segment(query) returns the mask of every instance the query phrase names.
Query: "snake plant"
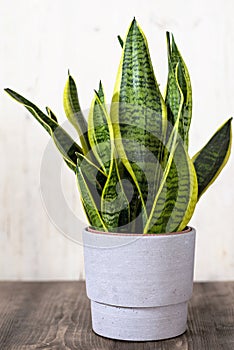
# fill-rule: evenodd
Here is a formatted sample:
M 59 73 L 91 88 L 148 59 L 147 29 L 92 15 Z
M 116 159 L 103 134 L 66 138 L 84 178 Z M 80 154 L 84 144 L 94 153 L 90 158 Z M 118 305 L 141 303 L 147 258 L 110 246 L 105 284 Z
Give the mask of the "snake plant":
M 186 227 L 200 198 L 222 170 L 228 159 L 231 147 L 231 118 L 226 121 L 215 133 L 203 148 L 191 158 L 188 153 L 189 131 L 192 114 L 192 89 L 188 70 L 175 42 L 173 35 L 166 33 L 168 56 L 168 76 L 165 97 L 161 92 L 153 70 L 146 37 L 134 18 L 124 40 L 118 37 L 123 51 L 117 75 L 111 106 L 107 107 L 102 83 L 94 94 L 87 121 L 83 114 L 80 106 L 75 82 L 69 72 L 64 91 L 64 107 L 67 118 L 77 131 L 80 142 L 75 142 L 59 124 L 55 115 L 50 109 L 46 108 L 47 113 L 43 112 L 31 102 L 12 90 L 6 89 L 7 93 L 17 101 L 23 104 L 52 137 L 65 162 L 75 173 L 82 203 L 90 225 L 99 231 L 138 233 L 159 233 L 180 231 Z

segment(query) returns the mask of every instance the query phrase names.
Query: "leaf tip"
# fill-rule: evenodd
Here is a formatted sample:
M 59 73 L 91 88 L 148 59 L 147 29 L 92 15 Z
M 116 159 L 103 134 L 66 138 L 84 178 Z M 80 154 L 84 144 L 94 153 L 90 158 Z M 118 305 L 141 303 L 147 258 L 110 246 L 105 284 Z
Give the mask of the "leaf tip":
M 137 21 L 135 17 L 135 15 L 132 21 L 131 26 L 132 27 L 137 26 Z
M 15 98 L 16 95 L 17 97 L 17 93 L 16 93 L 12 90 L 10 88 L 6 88 L 3 90 L 13 98 Z
M 171 43 L 172 47 L 172 51 L 177 51 L 178 53 L 178 50 L 175 40 L 173 33 L 171 33 L 171 39 L 172 45 Z
M 119 34 L 117 37 L 117 38 L 121 47 L 122 49 L 124 45 L 123 40 Z
M 227 120 L 226 124 L 230 129 L 230 134 L 232 131 L 232 123 L 233 117 L 231 117 Z
M 98 97 L 99 99 L 99 94 L 97 90 L 95 89 L 94 88 L 94 92 L 97 98 Z

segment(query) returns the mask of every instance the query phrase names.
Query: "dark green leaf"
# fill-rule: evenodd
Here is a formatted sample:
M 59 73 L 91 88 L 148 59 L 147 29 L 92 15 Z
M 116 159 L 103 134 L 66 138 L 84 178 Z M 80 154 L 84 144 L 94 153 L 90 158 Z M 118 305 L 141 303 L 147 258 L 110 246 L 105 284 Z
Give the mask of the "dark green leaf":
M 197 174 L 198 184 L 198 199 L 215 180 L 227 162 L 230 155 L 231 147 L 232 135 L 231 124 L 232 118 L 231 118 L 221 126 L 208 142 L 193 158 L 195 169 Z
M 45 129 L 49 133 L 53 139 L 57 147 L 66 161 L 67 164 L 70 163 L 69 167 L 70 166 L 74 171 L 76 166 L 77 160 L 76 152 L 83 154 L 83 152 L 79 145 L 73 140 L 61 126 L 59 126 L 57 122 L 53 119 L 44 114 L 39 108 L 29 101 L 22 96 L 10 89 L 4 89 L 8 94 L 17 101 L 25 106 L 26 108 L 35 118 Z
M 123 48 L 124 44 L 123 40 L 119 34 L 117 37 L 121 47 Z
M 48 116 L 52 119 L 57 123 L 58 123 L 57 117 L 55 115 L 48 106 L 47 108 L 46 106 L 46 109 Z

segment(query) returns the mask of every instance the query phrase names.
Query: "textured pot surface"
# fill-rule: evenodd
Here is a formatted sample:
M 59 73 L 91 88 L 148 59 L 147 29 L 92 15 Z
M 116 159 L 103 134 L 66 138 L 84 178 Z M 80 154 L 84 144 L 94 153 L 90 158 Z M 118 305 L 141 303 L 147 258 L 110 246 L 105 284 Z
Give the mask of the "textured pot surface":
M 130 340 L 154 340 L 168 338 L 179 335 L 186 330 L 187 312 L 187 302 L 192 296 L 195 237 L 195 229 L 186 232 L 166 235 L 123 235 L 95 233 L 84 230 L 83 235 L 85 266 L 87 294 L 91 301 L 93 328 L 96 333 L 110 338 Z

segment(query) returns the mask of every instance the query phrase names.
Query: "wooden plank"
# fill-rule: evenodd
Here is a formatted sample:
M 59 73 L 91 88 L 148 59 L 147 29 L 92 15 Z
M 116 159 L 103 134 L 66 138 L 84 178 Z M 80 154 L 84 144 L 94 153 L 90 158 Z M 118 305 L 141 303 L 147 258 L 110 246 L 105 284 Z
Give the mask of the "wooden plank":
M 96 350 L 107 350 L 111 349 L 120 350 L 174 350 L 178 349 L 185 350 L 234 350 L 234 282 L 223 282 L 195 283 L 193 297 L 189 306 L 188 332 L 179 337 L 164 341 L 139 343 L 133 342 L 123 342 L 106 339 L 96 335 L 91 328 L 91 321 L 89 301 L 86 296 L 84 282 L 0 282 L 0 350 L 29 349 L 46 349 L 61 350 L 65 349 Z

